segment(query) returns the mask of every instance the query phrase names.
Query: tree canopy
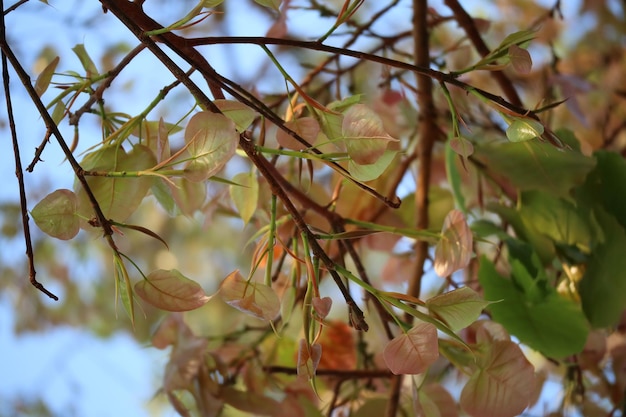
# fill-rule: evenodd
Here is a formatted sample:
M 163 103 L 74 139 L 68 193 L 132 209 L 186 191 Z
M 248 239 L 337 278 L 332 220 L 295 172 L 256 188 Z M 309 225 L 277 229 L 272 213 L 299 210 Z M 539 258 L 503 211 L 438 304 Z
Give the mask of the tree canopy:
M 12 145 L 17 191 L 1 205 L 2 243 L 1 285 L 15 314 L 14 332 L 21 335 L 68 324 L 105 338 L 122 330 L 153 349 L 170 350 L 157 392 L 181 416 L 434 416 L 511 417 L 519 415 L 614 416 L 626 414 L 626 118 L 626 13 L 623 1 L 461 2 L 330 0 L 210 0 L 170 2 L 155 0 L 100 0 L 62 12 L 53 1 L 22 1 L 2 6 L 3 135 Z M 67 44 L 20 30 L 22 22 L 39 17 L 53 22 L 73 38 L 100 32 L 96 40 Z M 33 399 L 28 412 L 51 413 L 38 399 Z M 46 181 L 46 170 L 61 170 L 57 178 Z

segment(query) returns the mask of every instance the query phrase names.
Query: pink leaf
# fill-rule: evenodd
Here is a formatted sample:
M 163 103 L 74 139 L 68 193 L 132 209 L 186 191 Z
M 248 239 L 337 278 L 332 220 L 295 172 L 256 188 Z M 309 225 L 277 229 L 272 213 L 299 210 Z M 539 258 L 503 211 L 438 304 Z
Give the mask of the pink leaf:
M 435 251 L 434 269 L 437 274 L 443 277 L 448 276 L 454 272 L 467 266 L 471 260 L 473 238 L 470 230 L 461 211 L 454 209 L 446 216 L 442 230 L 442 236 L 436 246 Z
M 533 395 L 535 382 L 534 368 L 526 358 L 518 345 L 510 341 L 497 341 L 490 345 L 483 345 L 483 351 L 477 353 L 477 364 L 479 368 L 472 376 L 462 391 L 460 401 L 462 407 L 469 415 L 477 417 L 511 417 L 519 415 L 528 405 Z
M 315 118 L 309 117 L 303 117 L 285 123 L 285 126 L 299 135 L 303 139 L 312 144 L 315 142 L 320 130 L 319 122 Z M 302 150 L 306 149 L 306 146 L 286 132 L 280 128 L 276 135 L 276 139 L 279 144 L 285 148 L 295 150 Z
M 189 311 L 200 307 L 206 303 L 209 299 L 198 283 L 185 277 L 178 270 L 158 270 L 151 273 L 143 280 L 137 283 L 134 288 L 137 295 L 150 304 L 158 308 L 168 311 Z
M 466 158 L 473 154 L 474 150 L 473 144 L 467 139 L 461 136 L 450 139 L 450 146 L 453 151 L 462 157 Z
M 438 346 L 437 331 L 435 326 L 429 323 L 419 323 L 406 333 L 401 334 L 389 342 L 385 347 L 383 351 L 383 357 L 390 370 L 395 374 L 418 374 L 423 372 L 439 357 Z
M 312 303 L 313 307 L 318 316 L 322 319 L 326 318 L 326 317 L 330 311 L 332 304 L 332 299 L 329 297 L 322 297 L 324 298 L 316 297 L 312 297 Z
M 245 313 L 253 316 L 259 319 L 270 321 L 276 318 L 280 311 L 280 301 L 278 297 L 271 287 L 260 283 L 244 280 L 239 271 L 234 271 L 225 278 L 221 285 L 218 293 L 221 299 L 231 306 Z
M 205 179 L 218 172 L 234 154 L 238 143 L 239 135 L 237 132 L 235 123 L 224 115 L 207 111 L 203 111 L 195 114 L 189 121 L 184 134 L 185 143 L 189 144 L 188 150 L 194 158 L 202 157 L 206 159 L 206 167 L 203 168 Z
M 345 113 L 342 124 L 342 135 L 346 143 L 347 151 L 350 157 L 356 164 L 363 165 L 368 165 L 376 163 L 386 150 L 390 142 L 398 142 L 398 140 L 391 137 L 384 130 L 382 121 L 379 116 L 366 106 L 361 104 L 356 104 L 348 109 Z
M 529 74 L 532 68 L 532 60 L 530 55 L 527 50 L 522 48 L 514 44 L 509 47 L 509 58 L 514 69 L 521 74 Z
M 429 416 L 446 417 L 458 417 L 459 415 L 456 402 L 449 392 L 442 386 L 436 383 L 432 383 L 420 389 L 417 397 L 415 401 L 415 406 L 418 416 L 431 417 Z

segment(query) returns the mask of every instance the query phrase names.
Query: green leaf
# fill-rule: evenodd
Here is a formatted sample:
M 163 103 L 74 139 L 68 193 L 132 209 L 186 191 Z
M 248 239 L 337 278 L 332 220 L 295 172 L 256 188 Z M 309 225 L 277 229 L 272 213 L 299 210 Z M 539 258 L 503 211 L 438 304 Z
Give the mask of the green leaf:
M 253 171 L 248 173 L 239 173 L 233 177 L 233 182 L 241 185 L 230 185 L 230 191 L 231 197 L 236 208 L 242 220 L 246 223 L 251 219 L 258 205 L 259 189 L 259 183 Z
M 383 357 L 386 364 L 392 372 L 397 375 L 402 374 L 419 374 L 425 372 L 428 368 L 439 356 L 437 330 L 435 326 L 429 323 L 419 323 L 407 332 L 401 334 L 388 342 L 383 351 Z
M 536 141 L 529 141 L 520 143 L 508 142 L 491 144 L 478 147 L 475 152 L 475 157 L 482 162 L 488 171 L 498 176 L 507 178 L 512 184 L 522 190 L 541 190 L 556 196 L 567 197 L 571 189 L 575 186 L 583 183 L 587 174 L 591 171 L 596 164 L 595 159 L 583 155 L 579 152 L 567 149 L 558 149 L 547 143 Z
M 76 214 L 78 204 L 78 200 L 76 196 L 72 191 L 65 189 L 59 189 L 48 195 L 35 206 L 31 212 L 32 217 L 39 228 L 45 233 L 53 237 L 63 240 L 68 240 L 74 238 L 80 229 L 80 223 L 79 218 Z
M 544 131 L 543 125 L 538 121 L 528 118 L 514 118 L 513 122 L 509 126 L 506 131 L 507 138 L 512 142 L 521 142 L 528 141 L 541 136 Z
M 49 63 L 39 75 L 35 83 L 34 88 L 38 96 L 42 96 L 48 88 L 55 70 L 59 62 L 59 57 L 57 56 Z
M 243 279 L 238 271 L 234 271 L 225 278 L 221 284 L 218 293 L 221 299 L 231 306 L 245 313 L 262 320 L 270 321 L 275 319 L 280 311 L 280 301 L 273 289 L 266 285 L 251 281 L 247 281 Z
M 528 405 L 533 395 L 535 383 L 534 368 L 526 358 L 518 345 L 510 341 L 496 341 L 488 345 L 482 345 L 480 351 L 476 353 L 478 371 L 474 372 L 461 392 L 460 405 L 468 414 L 474 417 L 513 417 L 519 415 Z
M 230 100 L 218 99 L 213 102 L 223 114 L 234 122 L 237 130 L 240 133 L 244 132 L 254 120 L 257 115 L 257 113 L 241 102 Z
M 77 44 L 72 50 L 76 55 L 79 59 L 82 65 L 86 72 L 87 78 L 93 77 L 99 75 L 99 73 L 96 66 L 86 50 L 84 44 Z
M 449 326 L 451 330 L 456 331 L 463 329 L 478 319 L 483 309 L 491 303 L 485 300 L 469 287 L 464 287 L 433 297 L 425 302 L 429 312 L 443 321 Z
M 137 295 L 150 304 L 165 311 L 188 311 L 199 308 L 207 302 L 209 298 L 205 293 L 198 283 L 186 277 L 176 270 L 163 270 L 159 269 L 151 273 L 142 280 L 136 283 L 134 288 Z
M 594 155 L 596 162 L 595 169 L 589 173 L 583 186 L 576 190 L 577 201 L 588 207 L 601 206 L 610 214 L 626 229 L 626 198 L 623 197 L 626 195 L 626 162 L 620 154 L 614 152 L 602 151 L 597 151 Z
M 352 177 L 359 181 L 365 182 L 374 180 L 382 175 L 391 164 L 398 152 L 394 150 L 386 150 L 378 160 L 374 164 L 364 165 L 357 164 L 352 160 L 349 161 L 348 170 Z
M 115 253 L 114 258 L 115 289 L 116 297 L 116 308 L 117 306 L 117 298 L 121 299 L 124 308 L 132 322 L 133 328 L 135 324 L 134 315 L 134 305 L 133 294 L 129 276 L 124 263 L 119 253 Z
M 235 153 L 239 138 L 235 124 L 232 120 L 221 114 L 204 111 L 195 114 L 190 120 L 185 130 L 184 138 L 190 153 L 194 158 L 207 158 L 201 162 L 202 167 L 202 174 L 205 179 L 216 174 L 231 158 Z
M 88 183 L 106 218 L 120 222 L 124 222 L 138 207 L 154 182 L 154 177 L 149 176 L 121 177 L 114 177 L 96 176 L 87 178 Z M 135 145 L 129 154 L 121 147 L 111 145 L 86 155 L 81 164 L 85 170 L 90 171 L 123 173 L 128 172 L 135 172 L 152 168 L 156 163 L 156 159 L 153 153 L 146 147 L 142 145 Z M 84 218 L 90 219 L 94 216 L 92 206 L 80 184 L 76 182 L 75 187 L 79 201 L 79 208 L 78 213 Z
M 576 246 L 580 249 L 589 252 L 592 240 L 592 234 L 590 226 L 581 210 L 568 201 L 540 191 L 527 191 L 522 194 L 521 199 L 520 215 L 524 224 L 528 228 L 533 228 L 540 233 L 548 237 L 558 244 Z
M 445 162 L 447 178 L 451 188 L 456 206 L 465 213 L 467 210 L 465 200 L 462 190 L 462 178 L 456 163 L 457 153 L 452 147 L 450 141 L 447 141 L 445 147 Z M 473 144 L 472 146 L 472 154 L 474 151 Z
M 580 352 L 584 346 L 588 332 L 588 324 L 579 306 L 574 302 L 558 295 L 555 290 L 531 275 L 520 261 L 513 262 L 515 275 L 508 279 L 500 276 L 491 262 L 484 257 L 480 260 L 479 277 L 486 299 L 500 302 L 493 304 L 489 307 L 494 320 L 500 323 L 512 334 L 518 337 L 520 341 L 550 357 L 560 358 Z
M 626 256 L 624 252 L 626 245 L 626 232 L 614 217 L 598 207 L 595 212 L 597 218 L 605 233 L 605 238 L 602 243 L 594 247 L 582 279 L 579 284 L 579 292 L 586 317 L 594 328 L 599 328 L 612 326 L 618 323 L 626 305 L 626 281 L 623 276 L 626 269 Z

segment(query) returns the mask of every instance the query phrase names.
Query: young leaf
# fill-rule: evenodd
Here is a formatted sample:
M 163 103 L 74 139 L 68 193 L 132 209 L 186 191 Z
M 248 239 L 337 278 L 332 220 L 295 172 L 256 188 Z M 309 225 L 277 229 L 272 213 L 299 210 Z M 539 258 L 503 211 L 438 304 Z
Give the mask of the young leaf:
M 453 331 L 458 331 L 468 326 L 478 319 L 482 311 L 490 302 L 485 300 L 469 287 L 463 287 L 434 297 L 426 301 L 426 305 L 431 313 L 443 320 Z
M 48 195 L 35 206 L 31 212 L 32 217 L 39 228 L 45 233 L 53 237 L 63 240 L 68 240 L 73 238 L 78 232 L 80 228 L 80 221 L 76 214 L 78 202 L 76 195 L 72 191 L 65 189 L 59 189 Z
M 398 142 L 398 140 L 391 137 L 384 130 L 381 118 L 366 106 L 361 104 L 356 104 L 348 109 L 345 113 L 342 123 L 342 135 L 346 145 L 347 151 L 352 161 L 359 165 L 370 165 L 376 163 L 381 157 L 387 149 L 390 142 Z
M 259 188 L 259 184 L 258 180 L 254 174 L 255 172 L 243 173 L 236 174 L 233 178 L 233 182 L 241 185 L 230 185 L 230 193 L 234 204 L 240 216 L 244 223 L 248 223 L 256 210 L 258 204 Z
M 450 138 L 449 142 L 450 148 L 457 154 L 465 158 L 466 158 L 473 154 L 474 150 L 473 144 L 467 139 L 461 136 Z
M 380 158 L 374 164 L 362 165 L 358 164 L 351 159 L 348 165 L 348 170 L 353 178 L 359 181 L 365 182 L 374 180 L 381 176 L 393 161 L 397 153 L 395 150 L 386 150 Z
M 544 133 L 544 126 L 539 121 L 528 118 L 515 118 L 513 122 L 509 126 L 506 131 L 507 138 L 512 142 L 522 142 L 534 139 L 534 138 L 539 137 Z
M 434 270 L 440 277 L 445 277 L 460 269 L 465 268 L 469 263 L 473 250 L 473 239 L 471 231 L 465 220 L 463 213 L 455 209 L 448 213 L 444 222 L 441 237 L 435 248 Z
M 415 407 L 417 412 L 417 416 L 424 417 L 459 417 L 456 402 L 450 393 L 441 385 L 436 383 L 433 383 L 420 388 L 415 402 Z
M 238 101 L 219 99 L 214 101 L 214 103 L 223 114 L 235 123 L 237 132 L 242 133 L 250 126 L 257 114 L 254 111 L 244 104 Z
M 535 383 L 534 368 L 526 358 L 517 344 L 510 341 L 497 341 L 492 344 L 483 346 L 483 351 L 477 354 L 477 364 L 479 369 L 472 375 L 462 391 L 460 401 L 462 408 L 473 417 L 513 417 L 519 415 L 528 405 L 532 395 Z
M 515 44 L 514 44 L 509 47 L 508 55 L 512 65 L 515 70 L 521 74 L 529 74 L 531 70 L 532 66 L 532 60 L 530 55 L 527 50 L 522 48 Z
M 309 117 L 302 117 L 285 123 L 285 126 L 298 134 L 303 139 L 312 144 L 316 141 L 317 137 L 320 132 L 320 127 L 319 123 L 315 118 Z M 283 130 L 279 129 L 276 135 L 276 139 L 279 144 L 285 148 L 296 150 L 303 150 L 307 147 Z
M 207 178 L 218 172 L 231 158 L 235 153 L 239 138 L 236 128 L 235 123 L 224 115 L 205 111 L 195 114 L 189 121 L 184 133 L 185 143 L 189 145 L 188 149 L 193 157 L 206 157 L 206 166 L 203 171 Z
M 315 312 L 321 319 L 325 319 L 330 311 L 332 304 L 332 299 L 329 297 L 322 297 L 324 298 L 317 297 L 313 297 L 311 301 Z
M 57 56 L 49 63 L 39 75 L 35 83 L 34 88 L 37 94 L 41 97 L 47 89 L 50 83 L 55 70 L 59 62 L 59 57 Z
M 256 3 L 262 6 L 274 9 L 274 10 L 279 11 L 279 8 L 282 2 L 282 0 L 254 0 Z
M 310 346 L 309 347 L 304 339 L 300 339 L 299 344 L 297 362 L 297 373 L 298 377 L 307 379 L 308 380 L 313 379 L 322 356 L 322 346 L 316 343 Z
M 209 299 L 199 284 L 183 275 L 179 271 L 175 270 L 158 270 L 151 273 L 144 279 L 135 284 L 134 288 L 137 295 L 150 304 L 163 310 L 170 311 L 189 311 L 200 307 L 206 303 Z
M 354 329 L 343 321 L 331 320 L 325 322 L 320 336 L 318 342 L 321 346 L 324 353 L 320 360 L 319 364 L 320 368 L 328 369 L 345 370 L 353 370 L 357 365 L 357 347 L 355 342 Z
M 438 346 L 437 330 L 435 326 L 429 323 L 419 323 L 410 330 L 397 336 L 386 345 L 383 351 L 383 357 L 385 362 L 391 371 L 395 374 L 418 374 L 423 372 L 439 357 Z
M 270 286 L 259 283 L 244 280 L 239 271 L 234 271 L 225 278 L 221 284 L 218 293 L 221 299 L 231 306 L 245 313 L 253 316 L 259 319 L 269 321 L 275 319 L 280 311 L 280 300 Z
M 148 192 L 154 181 L 153 177 L 143 176 L 133 178 L 94 176 L 87 179 L 91 189 L 106 217 L 119 222 L 125 221 L 137 208 Z M 135 145 L 129 154 L 122 147 L 112 146 L 107 146 L 99 150 L 86 155 L 82 163 L 83 168 L 88 171 L 109 172 L 116 172 L 120 173 L 145 170 L 152 167 L 156 164 L 156 158 L 150 149 L 142 145 Z M 80 184 L 76 183 L 75 187 L 79 202 L 78 211 L 81 216 L 88 219 L 93 217 L 93 209 L 87 196 Z
M 84 44 L 77 44 L 72 50 L 76 55 L 79 59 L 82 65 L 86 72 L 88 78 L 99 75 L 97 68 L 89 55 L 86 50 Z

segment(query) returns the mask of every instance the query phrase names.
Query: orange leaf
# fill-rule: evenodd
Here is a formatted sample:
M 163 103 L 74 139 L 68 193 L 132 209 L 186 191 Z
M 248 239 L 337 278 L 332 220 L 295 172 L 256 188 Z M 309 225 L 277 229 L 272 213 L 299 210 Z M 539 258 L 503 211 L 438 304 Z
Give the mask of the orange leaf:
M 419 323 L 406 333 L 403 333 L 392 340 L 386 345 L 383 351 L 383 357 L 390 370 L 395 374 L 418 374 L 424 372 L 439 356 L 438 347 L 437 330 L 435 326 L 429 323 Z
M 324 353 L 320 360 L 319 364 L 320 368 L 328 369 L 345 370 L 355 369 L 357 360 L 356 355 L 356 349 L 354 337 L 354 329 L 345 323 L 340 321 L 331 321 L 324 326 L 320 337 L 318 341 L 322 348 Z
M 177 270 L 160 270 L 151 273 L 143 280 L 137 283 L 134 288 L 135 293 L 145 301 L 158 308 L 168 311 L 189 311 L 200 307 L 206 303 L 209 299 L 199 284 L 192 280 L 185 277 Z

